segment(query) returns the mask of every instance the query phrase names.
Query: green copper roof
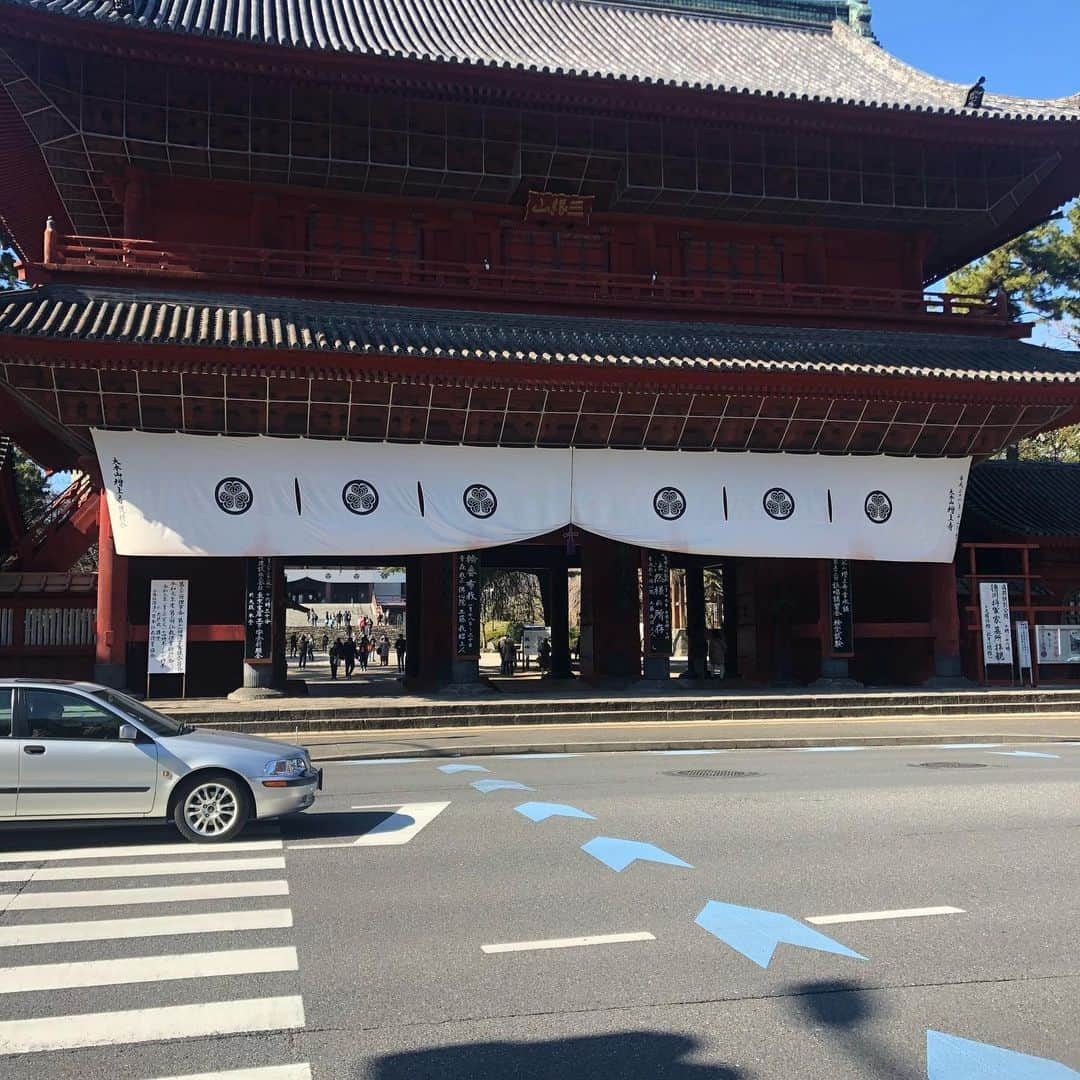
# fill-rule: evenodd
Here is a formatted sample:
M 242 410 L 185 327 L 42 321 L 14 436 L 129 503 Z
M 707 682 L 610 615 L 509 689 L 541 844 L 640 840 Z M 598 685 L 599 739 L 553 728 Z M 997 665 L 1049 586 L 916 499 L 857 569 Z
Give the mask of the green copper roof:
M 869 6 L 861 0 L 589 0 L 596 2 L 621 6 L 653 8 L 684 13 L 722 16 L 806 26 L 826 27 L 836 19 L 856 27 L 856 9 L 866 9 L 865 22 L 869 23 Z

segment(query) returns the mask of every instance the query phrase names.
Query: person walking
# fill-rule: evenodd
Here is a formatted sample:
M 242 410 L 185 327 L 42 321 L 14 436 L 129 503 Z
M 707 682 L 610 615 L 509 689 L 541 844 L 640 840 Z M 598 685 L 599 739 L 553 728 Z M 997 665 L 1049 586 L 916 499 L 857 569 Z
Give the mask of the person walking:
M 362 634 L 357 643 L 357 658 L 359 666 L 362 671 L 366 671 L 368 666 L 368 659 L 370 647 L 370 642 L 366 635 Z
M 345 676 L 350 678 L 353 673 L 357 652 L 356 643 L 350 634 L 342 643 L 341 650 L 342 658 L 344 662 Z
M 332 679 L 336 680 L 341 656 L 341 639 L 337 638 L 329 651 L 329 661 Z
M 380 640 L 379 647 L 379 652 L 382 666 L 387 667 L 390 650 L 390 643 L 388 637 L 384 634 Z
M 397 658 L 397 671 L 404 674 L 405 668 L 406 644 L 406 638 L 400 632 L 394 643 L 394 647 Z
M 298 643 L 298 636 L 296 632 L 293 632 L 289 638 L 290 657 L 294 659 L 297 655 Z
M 302 635 L 299 642 L 298 665 L 298 669 L 302 670 L 306 668 L 308 653 L 308 639 L 306 635 Z

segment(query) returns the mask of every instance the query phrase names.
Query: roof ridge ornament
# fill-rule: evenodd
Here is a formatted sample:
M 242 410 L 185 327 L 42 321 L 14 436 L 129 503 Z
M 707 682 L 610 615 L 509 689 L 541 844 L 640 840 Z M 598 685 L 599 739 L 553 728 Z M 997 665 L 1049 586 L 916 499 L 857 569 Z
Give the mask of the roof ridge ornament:
M 868 0 L 849 0 L 848 8 L 849 22 L 850 27 L 857 35 L 878 42 L 871 26 L 872 9 Z

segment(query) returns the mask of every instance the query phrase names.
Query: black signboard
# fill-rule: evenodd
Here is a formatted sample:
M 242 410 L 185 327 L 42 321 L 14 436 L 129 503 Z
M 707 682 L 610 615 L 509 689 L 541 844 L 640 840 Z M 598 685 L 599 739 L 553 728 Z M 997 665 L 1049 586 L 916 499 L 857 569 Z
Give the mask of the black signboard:
M 671 608 L 669 556 L 665 552 L 651 551 L 644 552 L 642 565 L 644 583 L 646 652 L 652 655 L 668 656 L 671 652 Z
M 832 560 L 830 571 L 829 599 L 830 611 L 830 651 L 833 656 L 851 656 L 854 652 L 854 633 L 850 565 L 848 560 Z
M 273 588 L 272 559 L 264 557 L 247 559 L 246 583 L 245 640 L 245 662 L 250 663 L 271 662 L 273 658 Z
M 456 656 L 461 657 L 478 657 L 480 649 L 480 556 L 478 552 L 463 552 L 455 556 L 454 596 L 456 631 Z

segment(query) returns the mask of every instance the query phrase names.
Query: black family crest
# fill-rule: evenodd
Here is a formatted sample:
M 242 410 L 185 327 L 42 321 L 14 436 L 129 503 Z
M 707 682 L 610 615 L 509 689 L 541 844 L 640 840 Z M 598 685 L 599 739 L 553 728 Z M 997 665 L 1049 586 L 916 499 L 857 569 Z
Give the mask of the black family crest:
M 463 496 L 463 503 L 469 514 L 477 518 L 483 519 L 491 517 L 496 511 L 498 505 L 496 496 L 492 489 L 482 484 L 471 484 L 464 489 Z
M 769 516 L 778 520 L 784 520 L 791 517 L 795 509 L 795 499 L 786 489 L 775 487 L 767 491 L 763 497 L 763 507 Z
M 864 510 L 869 520 L 874 523 L 886 523 L 892 515 L 893 507 L 891 500 L 887 494 L 879 490 L 874 490 L 867 495 L 864 505 Z
M 373 512 L 379 506 L 379 495 L 374 485 L 364 479 L 353 479 L 344 485 L 341 496 L 345 508 L 354 514 L 364 516 Z
M 215 500 L 221 511 L 234 516 L 244 514 L 250 509 L 253 503 L 253 492 L 251 486 L 244 480 L 238 477 L 227 477 L 219 481 L 215 489 Z
M 670 521 L 677 520 L 683 516 L 687 505 L 685 497 L 679 489 L 672 486 L 666 486 L 657 491 L 653 499 L 653 507 L 655 512 L 660 518 Z

